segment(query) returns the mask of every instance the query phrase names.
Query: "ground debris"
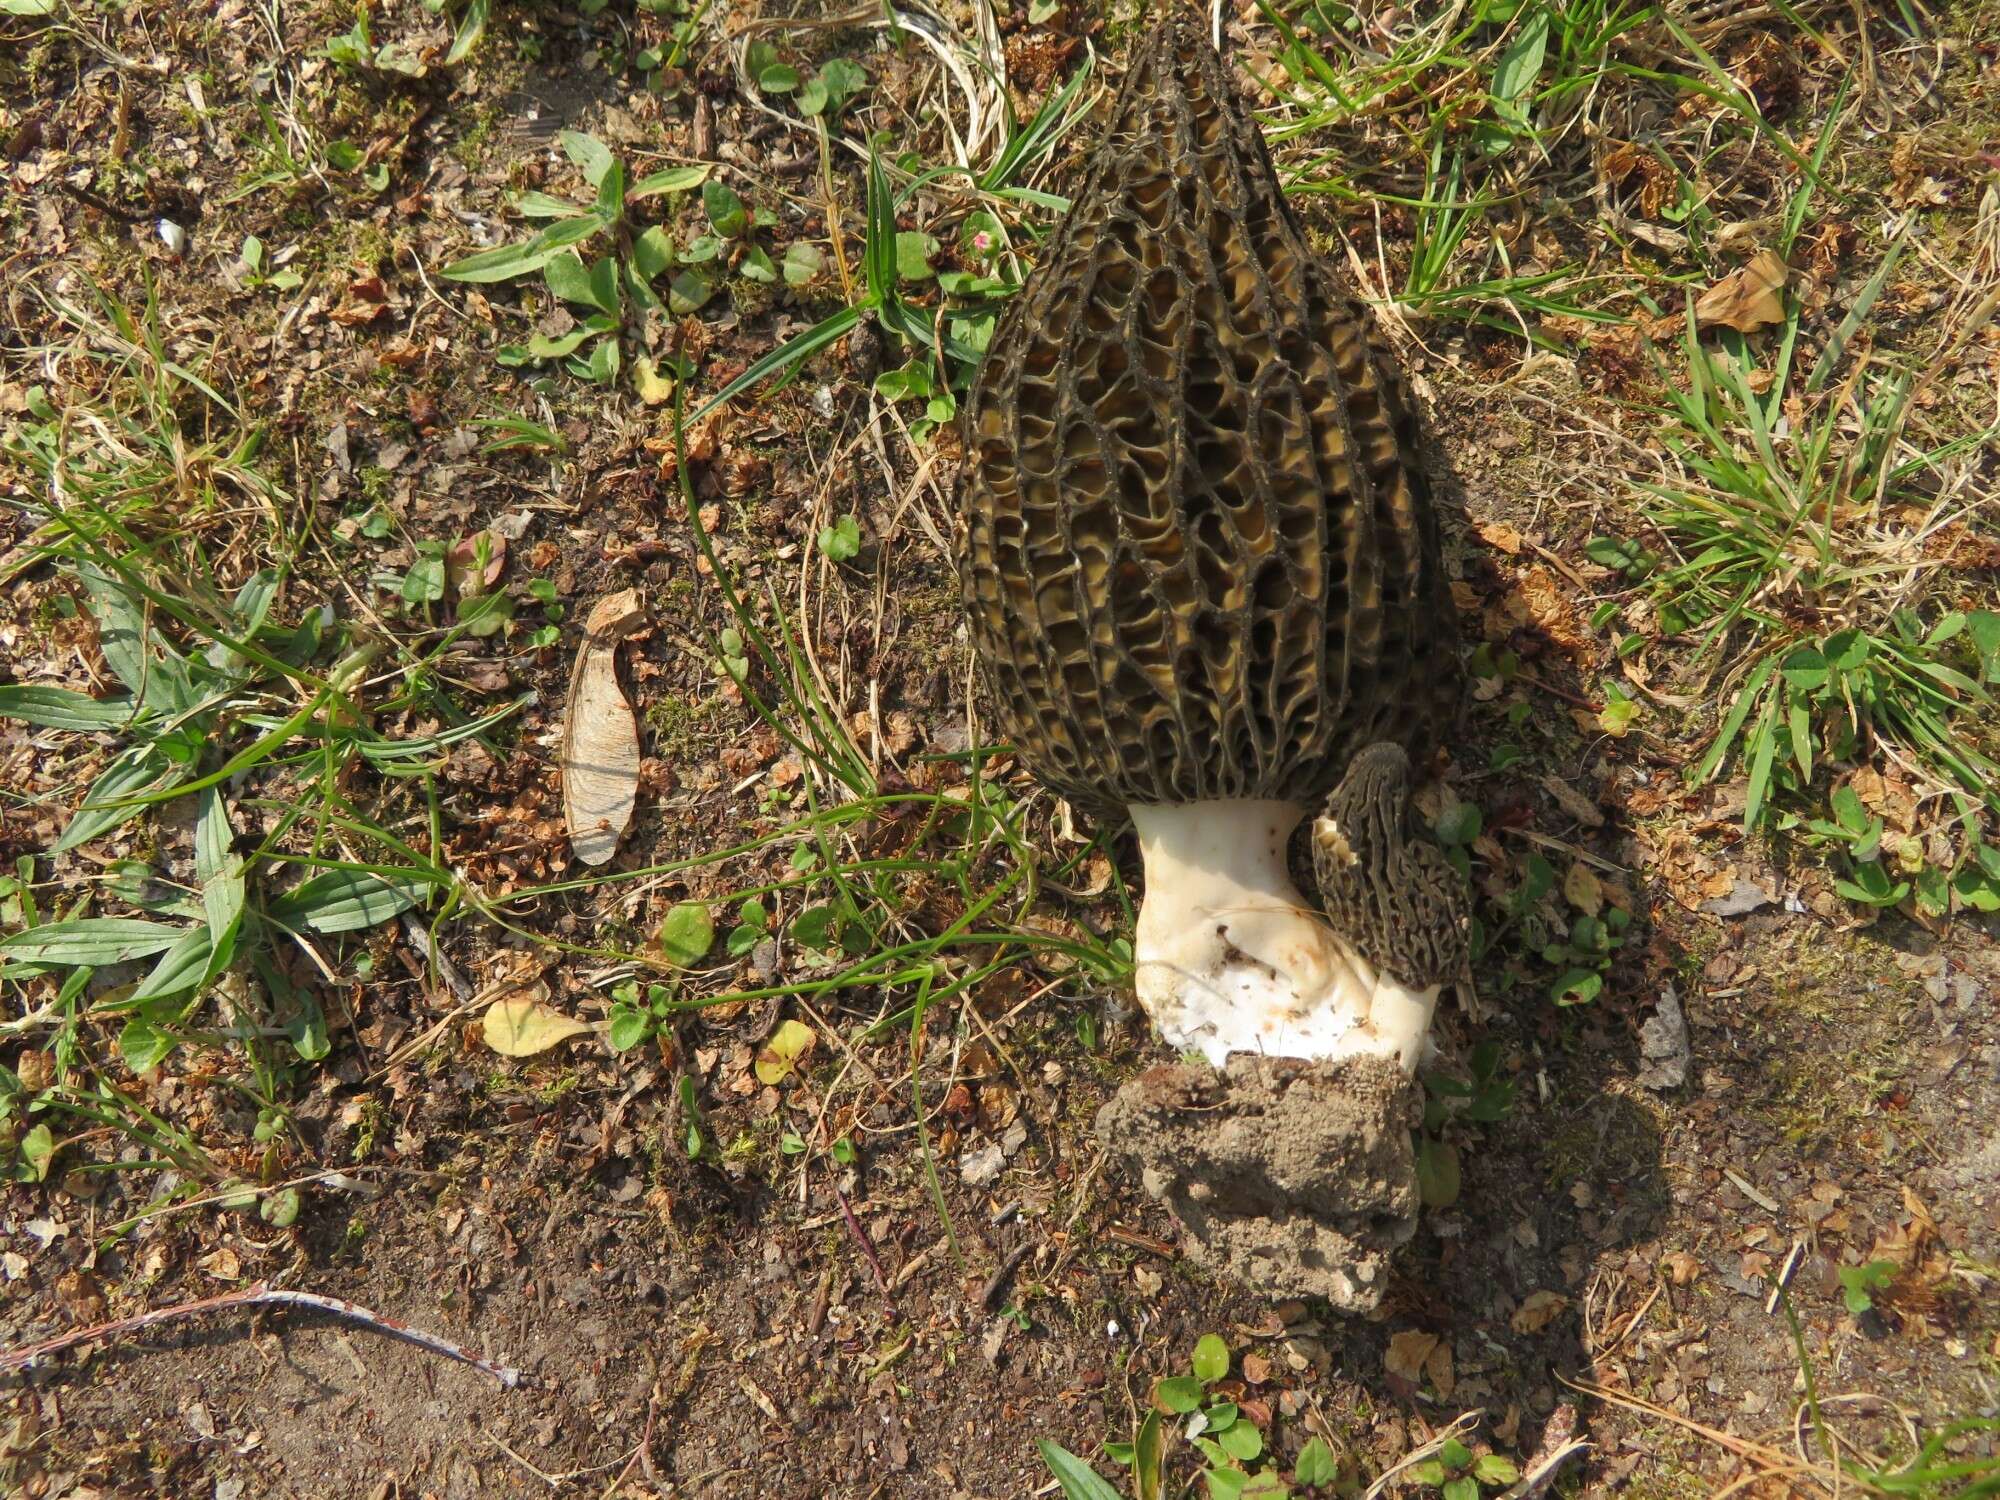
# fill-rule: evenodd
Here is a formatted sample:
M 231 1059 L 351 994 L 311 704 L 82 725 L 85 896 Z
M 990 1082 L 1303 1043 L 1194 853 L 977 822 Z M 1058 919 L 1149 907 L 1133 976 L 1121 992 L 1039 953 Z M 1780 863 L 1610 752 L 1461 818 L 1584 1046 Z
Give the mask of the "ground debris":
M 1642 1063 L 1638 1080 L 1646 1087 L 1660 1092 L 1680 1088 L 1687 1082 L 1692 1060 L 1688 1023 L 1673 985 L 1662 985 L 1654 1014 L 1641 1028 Z

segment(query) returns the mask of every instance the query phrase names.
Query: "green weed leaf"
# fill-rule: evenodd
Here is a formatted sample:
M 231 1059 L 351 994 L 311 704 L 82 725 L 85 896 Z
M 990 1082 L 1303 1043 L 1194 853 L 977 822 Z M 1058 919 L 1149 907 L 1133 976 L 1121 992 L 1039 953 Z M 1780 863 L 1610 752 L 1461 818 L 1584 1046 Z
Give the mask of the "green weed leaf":
M 1536 5 L 1499 59 L 1494 72 L 1492 92 L 1496 101 L 1516 105 L 1536 82 L 1544 63 L 1550 26 L 1549 12 L 1540 5 Z
M 795 288 L 807 285 L 817 278 L 823 269 L 824 258 L 817 248 L 804 241 L 796 241 L 787 248 L 783 262 L 783 275 L 788 285 Z
M 1786 656 L 1780 669 L 1786 680 L 1794 686 L 1810 690 L 1824 686 L 1829 679 L 1830 669 L 1826 656 L 1815 646 L 1809 644 L 1797 648 Z
M 153 1002 L 185 995 L 202 985 L 216 966 L 212 961 L 215 949 L 211 932 L 205 926 L 191 929 L 165 953 L 143 981 L 121 1000 L 98 1008 L 107 1011 L 135 1010 Z
M 491 0 L 470 0 L 462 15 L 452 43 L 444 58 L 444 65 L 448 67 L 461 63 L 470 55 L 483 35 L 490 15 Z
M 1565 1007 L 1590 1003 L 1598 998 L 1602 991 L 1604 982 L 1603 975 L 1593 970 L 1577 968 L 1566 971 L 1551 987 L 1551 999 L 1559 1006 Z
M 714 294 L 708 279 L 696 271 L 689 269 L 674 277 L 670 285 L 668 306 L 674 316 L 685 316 L 699 310 Z
M 714 923 L 708 905 L 697 901 L 686 901 L 678 904 L 669 911 L 659 931 L 659 940 L 663 955 L 669 963 L 681 968 L 691 968 L 707 954 L 714 941 Z
M 653 1032 L 653 1020 L 648 1012 L 617 1004 L 611 1012 L 607 1035 L 609 1043 L 614 1052 L 622 1053 L 642 1044 Z
M 674 256 L 672 241 L 663 227 L 655 225 L 644 232 L 633 242 L 632 264 L 643 280 L 652 281 L 672 265 Z
M 821 67 L 815 80 L 824 91 L 827 110 L 837 111 L 867 85 L 867 75 L 861 65 L 849 58 L 837 57 L 827 60 Z
M 443 268 L 440 274 L 449 279 L 476 284 L 498 283 L 537 271 L 565 250 L 584 241 L 605 227 L 604 220 L 593 210 L 559 222 L 522 242 L 485 251 L 463 258 Z
M 1419 1145 L 1416 1158 L 1416 1176 L 1421 1201 L 1428 1207 L 1440 1209 L 1449 1207 L 1457 1201 L 1461 1191 L 1461 1166 L 1457 1149 L 1449 1143 L 1425 1135 Z
M 852 515 L 843 515 L 819 533 L 819 547 L 831 561 L 842 562 L 850 560 L 858 554 L 861 538 L 858 520 Z
M 323 935 L 364 930 L 398 915 L 416 905 L 427 885 L 415 882 L 391 882 L 373 873 L 343 869 L 322 871 L 271 902 L 265 910 L 273 920 L 286 927 L 304 927 Z
M 2000 613 L 1976 609 L 1966 616 L 1968 637 L 1980 661 L 1984 680 L 1990 683 L 2000 683 Z
M 1246 1463 L 1257 1459 L 1263 1452 L 1263 1440 L 1261 1432 L 1251 1421 L 1244 1420 L 1233 1423 L 1221 1431 L 1216 1440 L 1226 1453 L 1240 1462 Z
M 1494 1487 L 1511 1486 L 1520 1480 L 1520 1472 L 1517 1465 L 1510 1459 L 1498 1454 L 1484 1454 L 1475 1460 L 1472 1469 L 1473 1476 L 1482 1484 Z
M 534 360 L 549 361 L 567 358 L 582 346 L 592 335 L 588 329 L 577 329 L 558 337 L 548 337 L 538 332 L 531 335 L 525 348 L 528 355 Z
M 1836 1269 L 1842 1287 L 1845 1304 L 1850 1313 L 1857 1315 L 1867 1312 L 1874 1306 L 1873 1293 L 1885 1290 L 1892 1284 L 1898 1267 L 1893 1261 L 1877 1260 L 1858 1266 L 1841 1266 Z
M 1294 1471 L 1295 1482 L 1310 1486 L 1330 1486 L 1338 1479 L 1339 1469 L 1331 1450 L 1321 1438 L 1311 1438 L 1300 1452 Z
M 704 212 L 710 224 L 718 234 L 728 238 L 734 238 L 741 234 L 748 225 L 747 212 L 739 196 L 725 183 L 717 179 L 711 179 L 702 184 L 702 200 Z
M 1191 1362 L 1192 1373 L 1205 1385 L 1212 1384 L 1223 1379 L 1228 1373 L 1230 1362 L 1228 1347 L 1220 1336 L 1211 1333 L 1201 1336 L 1194 1349 Z
M 23 1136 L 17 1149 L 21 1162 L 27 1170 L 29 1180 L 37 1182 L 46 1181 L 58 1146 L 48 1125 L 44 1123 L 35 1126 Z
M 10 966 L 62 967 L 83 966 L 96 968 L 131 961 L 166 951 L 183 938 L 186 929 L 137 918 L 74 918 L 32 928 L 0 938 L 0 958 Z
M 930 258 L 938 252 L 939 242 L 932 236 L 918 232 L 903 231 L 897 233 L 895 248 L 897 274 L 902 281 L 920 281 L 931 278 L 934 273 Z
M 708 180 L 712 168 L 706 164 L 670 168 L 649 174 L 634 184 L 627 193 L 628 201 L 659 195 L 686 192 L 699 187 Z
M 133 717 L 134 705 L 130 698 L 96 699 L 72 690 L 50 686 L 43 687 L 0 684 L 0 718 L 8 718 L 45 727 L 78 732 L 95 732 L 119 729 L 128 724 Z
M 139 1018 L 133 1018 L 121 1029 L 117 1043 L 121 1057 L 134 1073 L 143 1074 L 158 1066 L 178 1046 L 177 1038 Z
M 1472 802 L 1460 801 L 1453 803 L 1440 814 L 1433 828 L 1440 842 L 1449 847 L 1469 846 L 1477 839 L 1483 829 L 1483 818 L 1480 808 Z
M 1081 1459 L 1058 1444 L 1042 1439 L 1036 1446 L 1045 1464 L 1056 1479 L 1066 1500 L 1122 1500 L 1116 1490 Z
M 581 171 L 586 181 L 594 191 L 598 189 L 616 163 L 615 157 L 608 147 L 595 137 L 582 132 L 566 130 L 560 133 L 559 140 L 564 152 Z

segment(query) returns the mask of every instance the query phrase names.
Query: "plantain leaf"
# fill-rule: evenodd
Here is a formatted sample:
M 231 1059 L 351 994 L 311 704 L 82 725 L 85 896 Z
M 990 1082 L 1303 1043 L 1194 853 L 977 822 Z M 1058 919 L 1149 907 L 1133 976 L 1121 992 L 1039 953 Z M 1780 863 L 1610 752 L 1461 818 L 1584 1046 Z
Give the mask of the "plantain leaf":
M 290 928 L 304 927 L 323 935 L 363 930 L 398 915 L 415 905 L 426 887 L 423 882 L 391 882 L 369 872 L 340 869 L 323 871 L 271 902 L 265 910 L 273 921 Z
M 52 967 L 85 965 L 97 968 L 130 961 L 167 950 L 182 938 L 187 929 L 136 918 L 74 918 L 29 929 L 0 938 L 0 958 L 12 964 Z
M 122 728 L 130 722 L 135 711 L 131 698 L 97 699 L 65 688 L 8 684 L 0 687 L 0 717 L 63 730 L 90 732 Z

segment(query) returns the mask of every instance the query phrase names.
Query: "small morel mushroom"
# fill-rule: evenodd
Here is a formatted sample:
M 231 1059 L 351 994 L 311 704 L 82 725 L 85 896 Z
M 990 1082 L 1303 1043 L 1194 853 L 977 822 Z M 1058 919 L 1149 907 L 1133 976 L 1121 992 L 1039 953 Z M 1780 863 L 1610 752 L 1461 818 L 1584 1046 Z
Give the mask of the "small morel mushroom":
M 1235 1076 L 1241 1110 L 1279 1117 L 1270 1090 L 1342 1089 L 1402 1118 L 1401 1080 L 1415 1067 L 1440 986 L 1463 961 L 1464 896 L 1453 871 L 1409 826 L 1410 750 L 1427 751 L 1455 701 L 1455 663 L 1436 531 L 1405 394 L 1361 307 L 1338 290 L 1289 211 L 1260 137 L 1193 13 L 1177 10 L 1140 44 L 1073 209 L 998 327 L 962 419 L 966 459 L 959 565 L 970 629 L 1000 728 L 1044 783 L 1088 809 L 1131 814 L 1146 868 L 1134 953 L 1138 996 L 1166 1041 L 1228 1071 L 1240 1053 L 1313 1065 Z M 1392 1157 L 1338 1238 L 1375 1212 L 1401 1226 L 1413 1210 L 1406 1130 L 1377 1131 Z M 1293 1121 L 1281 1132 L 1296 1166 L 1229 1210 L 1239 1220 L 1319 1213 L 1293 1200 L 1312 1164 Z M 1303 901 L 1288 874 L 1288 842 L 1307 809 L 1327 798 L 1311 843 L 1331 923 Z M 1154 1076 L 1118 1119 L 1134 1130 L 1159 1125 L 1177 1091 Z M 1380 1296 L 1348 1268 L 1292 1276 L 1352 1306 Z M 1256 1144 L 1237 1139 L 1213 1164 L 1233 1174 Z M 1280 1258 L 1326 1266 L 1330 1246 L 1295 1245 Z M 1214 1110 L 1217 1090 L 1189 1083 L 1186 1108 Z M 1266 1246 L 1217 1253 L 1253 1273 Z M 1158 1180 L 1148 1184 L 1183 1209 L 1201 1198 Z

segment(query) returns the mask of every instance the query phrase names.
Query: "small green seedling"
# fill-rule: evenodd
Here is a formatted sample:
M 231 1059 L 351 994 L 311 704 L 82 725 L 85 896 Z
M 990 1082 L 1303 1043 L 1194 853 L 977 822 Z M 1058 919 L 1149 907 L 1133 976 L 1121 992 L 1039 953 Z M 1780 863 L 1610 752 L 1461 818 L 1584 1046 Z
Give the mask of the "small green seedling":
M 359 71 L 414 79 L 423 77 L 429 70 L 425 59 L 410 47 L 393 41 L 375 45 L 368 23 L 368 9 L 357 6 L 355 23 L 347 32 L 327 40 L 322 55 L 339 65 Z M 456 66 L 474 51 L 490 18 L 492 0 L 464 0 L 463 5 L 450 0 L 423 0 L 424 9 L 433 15 L 449 16 L 456 10 L 457 20 L 453 40 L 443 59 L 443 66 Z
M 711 178 L 709 165 L 665 168 L 629 184 L 625 165 L 595 136 L 565 130 L 559 141 L 596 196 L 588 204 L 534 191 L 517 194 L 513 205 L 526 218 L 548 226 L 520 241 L 464 257 L 443 268 L 445 278 L 477 285 L 513 281 L 540 272 L 550 294 L 574 311 L 573 326 L 556 333 L 535 332 L 525 344 L 502 347 L 496 357 L 505 366 L 557 363 L 577 377 L 608 384 L 617 378 L 623 365 L 621 340 L 628 323 L 647 313 L 681 315 L 697 310 L 713 293 L 701 262 L 716 259 L 722 246 L 714 236 L 703 236 L 678 254 L 663 225 L 636 223 L 637 206 L 649 199 L 701 189 L 711 222 L 749 217 L 731 191 Z M 649 361 L 633 368 L 633 384 L 643 399 L 661 400 L 663 374 Z M 612 248 L 586 262 L 579 249 L 606 241 Z M 664 302 L 653 287 L 676 267 Z
M 1544 946 L 1542 957 L 1561 971 L 1550 987 L 1550 997 L 1559 1006 L 1586 1004 L 1599 998 L 1615 955 L 1622 946 L 1630 923 L 1630 913 L 1614 905 L 1595 915 L 1584 913 L 1576 916 L 1565 939 Z
M 858 519 L 851 514 L 839 517 L 830 525 L 821 529 L 818 538 L 820 550 L 830 561 L 845 562 L 853 559 L 860 550 L 861 534 Z
M 1165 1458 L 1172 1431 L 1180 1429 L 1207 1462 L 1201 1474 L 1211 1500 L 1284 1500 L 1291 1492 L 1277 1468 L 1258 1462 L 1265 1455 L 1265 1435 L 1234 1403 L 1216 1394 L 1212 1389 L 1227 1378 L 1231 1363 L 1230 1351 L 1220 1335 L 1208 1334 L 1199 1339 L 1191 1354 L 1188 1373 L 1160 1378 L 1153 1386 L 1151 1407 L 1128 1443 L 1106 1442 L 1105 1455 L 1131 1469 L 1135 1500 L 1156 1500 L 1165 1493 Z M 1094 1473 L 1054 1444 L 1042 1444 L 1042 1453 L 1070 1499 L 1099 1497 L 1100 1492 L 1082 1485 L 1079 1471 L 1101 1486 Z
M 1899 1268 L 1894 1261 L 1876 1260 L 1857 1266 L 1841 1266 L 1836 1270 L 1842 1288 L 1844 1301 L 1848 1311 L 1857 1317 L 1875 1308 L 1874 1294 L 1885 1292 L 1893 1283 Z
M 685 1128 L 683 1147 L 685 1155 L 691 1160 L 699 1159 L 703 1146 L 702 1122 L 697 1100 L 696 1086 L 692 1077 L 684 1073 L 678 1081 L 677 1094 L 684 1118 Z
M 761 900 L 753 897 L 742 900 L 737 909 L 737 921 L 726 936 L 725 947 L 731 957 L 741 958 L 747 955 L 762 941 L 770 935 L 770 916 Z
M 867 85 L 867 76 L 860 64 L 841 56 L 827 60 L 811 78 L 803 78 L 795 66 L 783 60 L 775 45 L 761 38 L 750 43 L 745 52 L 745 69 L 762 94 L 794 97 L 800 112 L 808 117 L 825 117 L 830 121 Z
M 913 400 L 923 402 L 923 413 L 908 423 L 912 441 L 924 444 L 938 428 L 953 420 L 957 413 L 957 402 L 951 391 L 938 387 L 924 361 L 914 360 L 900 369 L 884 372 L 877 377 L 874 386 L 876 393 L 892 401 Z
M 534 578 L 525 584 L 529 595 L 541 608 L 545 622 L 528 635 L 527 644 L 532 649 L 542 649 L 556 645 L 560 639 L 560 624 L 565 612 L 554 582 L 545 578 Z
M 1441 811 L 1433 826 L 1433 830 L 1448 859 L 1461 876 L 1470 876 L 1471 847 L 1483 830 L 1483 816 L 1477 804 L 1464 801 L 1455 801 Z
M 1412 1466 L 1407 1472 L 1414 1482 L 1439 1489 L 1444 1500 L 1479 1500 L 1482 1487 L 1500 1489 L 1519 1483 L 1519 1467 L 1510 1459 L 1494 1453 L 1475 1455 L 1457 1438 L 1446 1438 L 1436 1456 Z
M 1460 1196 L 1461 1160 L 1458 1147 L 1444 1136 L 1449 1128 L 1458 1124 L 1490 1124 L 1505 1118 L 1514 1106 L 1515 1084 L 1500 1074 L 1502 1056 L 1498 1044 L 1486 1041 L 1474 1048 L 1470 1058 L 1471 1078 L 1463 1080 L 1439 1074 L 1426 1074 L 1423 1080 L 1426 1094 L 1422 1127 L 1418 1133 L 1416 1171 L 1420 1195 L 1427 1207 L 1448 1208 Z
M 287 250 L 274 258 L 268 257 L 264 243 L 256 235 L 247 235 L 243 241 L 237 269 L 242 284 L 248 289 L 295 290 L 303 284 L 302 275 L 283 264 L 293 252 Z
M 613 989 L 613 1004 L 608 1019 L 607 1039 L 613 1051 L 620 1053 L 632 1050 L 657 1036 L 670 1022 L 675 1010 L 675 992 L 670 986 L 656 983 L 647 985 L 642 992 L 638 982 L 628 981 Z
M 327 144 L 325 154 L 327 165 L 336 172 L 357 174 L 369 191 L 380 193 L 388 188 L 390 177 L 388 162 L 369 163 L 361 148 L 344 139 L 336 139 Z
M 662 956 L 676 968 L 690 969 L 699 964 L 713 945 L 715 930 L 713 917 L 706 903 L 691 900 L 678 903 L 669 910 L 659 930 L 658 940 Z

